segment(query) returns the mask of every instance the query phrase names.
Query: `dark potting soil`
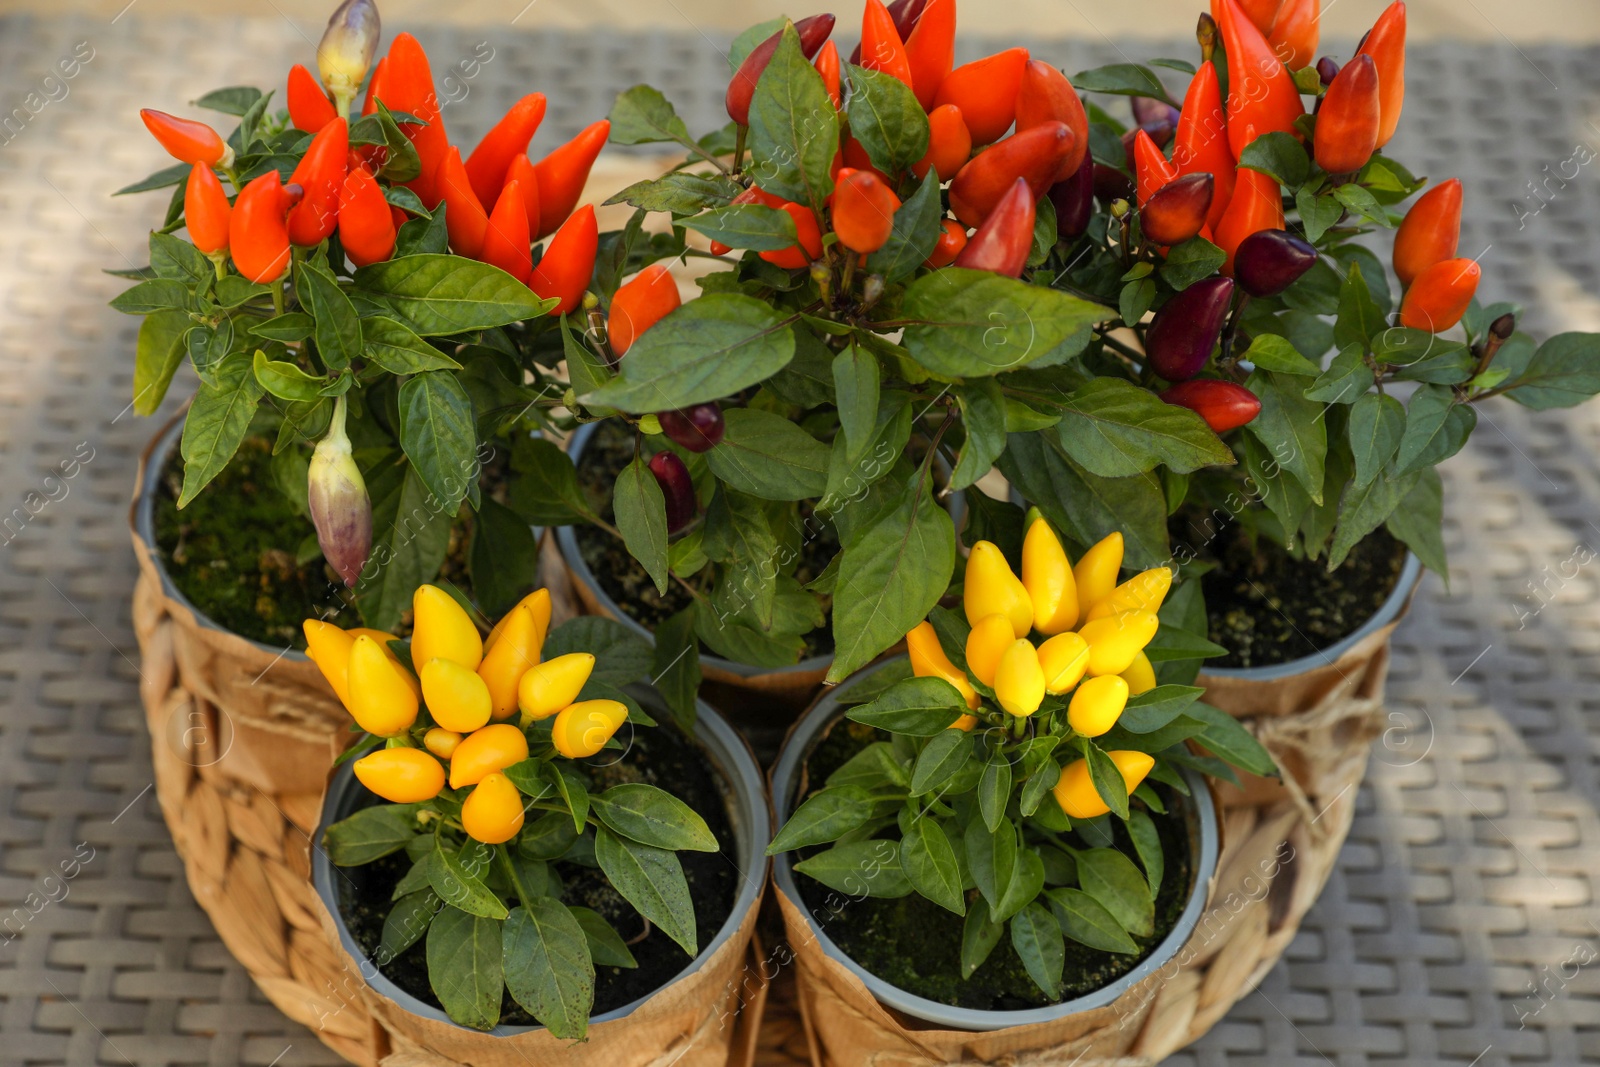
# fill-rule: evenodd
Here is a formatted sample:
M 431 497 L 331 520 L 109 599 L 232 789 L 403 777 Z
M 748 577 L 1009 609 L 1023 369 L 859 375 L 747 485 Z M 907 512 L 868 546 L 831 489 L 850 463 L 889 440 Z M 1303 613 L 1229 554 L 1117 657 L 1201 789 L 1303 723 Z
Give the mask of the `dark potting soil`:
M 797 887 L 812 917 L 842 951 L 869 972 L 903 990 L 933 1001 L 969 1009 L 1007 1011 L 1043 1007 L 1061 1001 L 1048 998 L 1029 976 L 1006 935 L 968 980 L 961 977 L 960 956 L 964 920 L 916 893 L 898 899 L 850 898 L 804 875 L 796 874 Z M 1132 970 L 1171 932 L 1188 901 L 1192 860 L 1187 830 L 1179 814 L 1185 798 L 1165 786 L 1156 786 L 1170 814 L 1150 813 L 1161 838 L 1166 866 L 1156 901 L 1154 934 L 1147 938 L 1134 938 L 1141 950 L 1137 955 L 1106 953 L 1066 939 L 1062 1001 L 1098 990 Z M 829 774 L 867 744 L 889 737 L 879 730 L 840 720 L 816 746 L 807 760 L 808 782 L 819 787 Z M 1120 832 L 1115 845 L 1138 864 L 1131 842 Z M 801 859 L 822 849 L 808 849 L 795 857 Z M 977 890 L 969 890 L 967 900 L 977 899 Z
M 635 729 L 625 757 L 604 767 L 591 760 L 580 765 L 600 789 L 627 782 L 643 782 L 668 790 L 702 816 L 721 846 L 720 853 L 678 852 L 695 908 L 698 946 L 701 951 L 713 940 L 732 911 L 739 887 L 738 851 L 724 793 L 704 752 L 667 720 L 658 727 Z M 394 888 L 412 864 L 402 851 L 362 867 L 336 869 L 340 913 L 369 960 L 377 953 Z M 649 934 L 629 947 L 638 964 L 637 968 L 596 967 L 593 1014 L 601 1014 L 640 999 L 673 979 L 692 959 L 661 930 L 651 927 Z M 560 860 L 552 866 L 562 885 L 562 901 L 598 911 L 629 942 L 646 929 L 644 919 L 613 888 L 598 869 Z M 380 969 L 386 978 L 430 1006 L 440 1007 L 427 978 L 425 936 Z M 537 1025 L 536 1021 L 506 993 L 500 1023 L 515 1026 Z
M 581 524 L 574 528 L 581 556 L 603 590 L 629 616 L 653 631 L 664 620 L 691 605 L 691 595 L 673 580 L 664 595 L 658 592 L 652 579 L 619 540 L 597 526 Z M 576 465 L 579 482 L 591 506 L 608 522 L 613 522 L 612 494 L 617 475 L 634 458 L 634 434 L 616 420 L 606 420 L 591 434 Z M 824 523 L 818 536 L 804 538 L 794 577 L 803 585 L 818 577 L 841 548 L 831 525 Z M 806 657 L 831 654 L 833 650 L 831 626 L 825 626 L 804 635 Z M 715 654 L 702 645 L 702 654 Z
M 1210 639 L 1228 649 L 1230 654 L 1207 661 L 1208 665 L 1222 667 L 1258 667 L 1278 664 L 1315 654 L 1356 631 L 1377 613 L 1397 585 L 1406 555 L 1405 545 L 1381 527 L 1357 544 L 1336 571 L 1328 572 L 1325 560 L 1295 559 L 1274 542 L 1261 537 L 1253 542 L 1238 526 L 1226 527 L 1202 552 L 1200 557 L 1218 564 L 1201 578 L 1208 615 Z

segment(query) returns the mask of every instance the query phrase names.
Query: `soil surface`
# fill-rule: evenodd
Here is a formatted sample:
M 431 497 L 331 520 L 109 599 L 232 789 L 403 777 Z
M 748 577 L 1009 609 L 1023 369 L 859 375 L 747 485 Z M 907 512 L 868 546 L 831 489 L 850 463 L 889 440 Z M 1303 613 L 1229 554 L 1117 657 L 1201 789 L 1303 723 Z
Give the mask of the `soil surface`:
M 1211 640 L 1229 649 L 1229 655 L 1208 660 L 1207 665 L 1232 668 L 1270 666 L 1313 655 L 1356 631 L 1377 613 L 1397 585 L 1406 555 L 1406 546 L 1381 527 L 1356 545 L 1340 568 L 1330 573 L 1324 560 L 1295 559 L 1274 542 L 1262 538 L 1252 543 L 1236 526 L 1225 529 L 1199 557 L 1218 564 L 1201 577 Z
M 813 918 L 841 950 L 868 971 L 902 989 L 932 1001 L 969 1009 L 1005 1011 L 1042 1007 L 1098 990 L 1130 971 L 1154 949 L 1174 927 L 1187 902 L 1191 879 L 1191 857 L 1187 831 L 1180 818 L 1182 797 L 1165 786 L 1155 786 L 1171 815 L 1150 813 L 1162 840 L 1167 865 L 1155 904 L 1155 930 L 1150 938 L 1135 939 L 1141 950 L 1137 956 L 1103 952 L 1067 939 L 1062 998 L 1052 1001 L 1032 982 L 1006 935 L 968 980 L 959 976 L 963 919 L 915 893 L 899 899 L 849 898 L 800 873 L 795 876 L 800 893 Z M 833 770 L 871 741 L 888 739 L 887 733 L 844 722 L 830 731 L 807 759 L 808 781 L 820 785 Z M 1130 840 L 1119 831 L 1116 846 L 1139 865 Z M 809 848 L 795 858 L 822 851 Z M 1075 833 L 1064 836 L 1076 843 Z
M 724 794 L 703 751 L 664 719 L 659 727 L 636 729 L 625 757 L 607 766 L 599 763 L 613 756 L 607 752 L 583 765 L 599 789 L 626 782 L 643 782 L 667 789 L 702 816 L 722 847 L 720 853 L 678 852 L 695 908 L 699 950 L 703 951 L 720 930 L 732 910 L 740 884 L 737 847 Z M 341 915 L 369 959 L 377 953 L 393 890 L 412 863 L 402 851 L 365 866 L 336 870 Z M 630 946 L 638 968 L 596 967 L 593 1014 L 602 1014 L 646 996 L 674 978 L 692 959 L 682 948 L 653 926 L 645 937 Z M 563 887 L 561 898 L 566 904 L 587 906 L 603 915 L 626 941 L 638 937 L 647 925 L 637 911 L 616 892 L 598 869 L 560 860 L 552 866 Z M 431 1006 L 440 1007 L 427 979 L 425 936 L 380 969 L 397 986 Z M 502 1003 L 501 1024 L 523 1026 L 538 1024 L 507 992 Z

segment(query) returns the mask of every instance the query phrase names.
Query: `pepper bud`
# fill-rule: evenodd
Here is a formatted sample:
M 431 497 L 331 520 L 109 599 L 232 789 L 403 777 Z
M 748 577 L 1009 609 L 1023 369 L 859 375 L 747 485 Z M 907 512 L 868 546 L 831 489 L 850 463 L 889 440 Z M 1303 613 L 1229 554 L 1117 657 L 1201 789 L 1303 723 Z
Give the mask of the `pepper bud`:
M 350 103 L 367 74 L 376 51 L 381 29 L 381 20 L 374 0 L 345 0 L 330 18 L 317 50 L 317 61 L 322 83 L 336 102 L 340 114 L 347 114 Z
M 1340 64 L 1331 57 L 1325 56 L 1318 61 L 1315 67 L 1322 85 L 1327 86 L 1331 85 L 1341 69 Z
M 1218 25 L 1214 18 L 1208 13 L 1202 13 L 1199 17 L 1196 32 L 1196 38 L 1200 48 L 1203 62 L 1209 62 L 1213 59 L 1218 37 Z
M 309 467 L 308 484 L 308 501 L 319 544 L 325 557 L 350 587 L 354 585 L 370 553 L 372 537 L 372 509 L 364 480 L 352 456 L 351 444 L 345 432 L 346 397 L 336 399 L 334 415 L 328 432 L 316 447 Z
M 1489 333 L 1502 342 L 1510 338 L 1515 331 L 1516 321 L 1514 313 L 1508 312 L 1496 318 L 1489 326 Z

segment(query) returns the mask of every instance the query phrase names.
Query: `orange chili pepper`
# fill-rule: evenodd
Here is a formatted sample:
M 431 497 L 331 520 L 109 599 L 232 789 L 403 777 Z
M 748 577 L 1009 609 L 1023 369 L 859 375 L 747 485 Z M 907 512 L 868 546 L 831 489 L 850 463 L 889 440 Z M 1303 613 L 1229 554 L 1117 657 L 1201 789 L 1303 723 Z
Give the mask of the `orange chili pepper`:
M 525 157 L 527 147 L 543 119 L 547 106 L 544 94 L 535 92 L 522 97 L 483 138 L 464 163 L 464 168 L 481 205 L 498 204 L 501 190 L 507 179 L 508 168 L 516 157 Z
M 892 234 L 894 215 L 901 203 L 893 190 L 872 172 L 846 168 L 841 171 L 835 190 L 831 213 L 833 229 L 843 247 L 861 254 L 870 254 L 883 246 Z
M 1240 9 L 1236 0 L 1214 0 L 1213 7 L 1228 58 L 1230 72 L 1227 123 L 1231 149 L 1236 159 L 1255 136 L 1275 132 L 1295 133 L 1295 120 L 1305 112 L 1299 92 L 1287 68 L 1274 52 L 1264 36 Z
M 289 179 L 290 184 L 298 185 L 305 191 L 301 201 L 288 215 L 288 230 L 291 243 L 303 247 L 315 246 L 331 235 L 336 227 L 341 187 L 347 171 L 349 150 L 347 121 L 336 117 L 319 131 Z
M 229 223 L 231 207 L 219 179 L 207 164 L 194 163 L 187 181 L 185 195 L 185 222 L 192 243 L 204 254 L 213 255 L 227 251 L 229 244 Z
M 608 120 L 601 120 L 588 126 L 567 143 L 554 149 L 535 165 L 540 203 L 540 224 L 534 231 L 534 239 L 541 239 L 561 226 L 577 205 L 593 164 L 609 135 L 610 124 Z
M 1320 34 L 1320 0 L 1285 0 L 1268 35 L 1269 45 L 1290 70 L 1298 70 L 1310 66 L 1314 61 Z
M 271 170 L 248 183 L 236 199 L 229 223 L 229 246 L 234 265 L 244 277 L 255 283 L 268 283 L 280 279 L 290 264 L 290 245 L 286 222 L 288 212 L 300 198 L 301 192 L 296 186 L 283 186 L 279 172 Z
M 621 358 L 642 333 L 681 305 L 681 298 L 676 284 L 665 264 L 657 263 L 645 268 L 631 280 L 620 286 L 612 298 L 607 323 L 608 338 L 613 351 Z
M 1405 327 L 1439 333 L 1456 325 L 1465 314 L 1481 280 L 1481 269 L 1474 259 L 1456 258 L 1436 263 L 1422 271 L 1411 284 L 1402 301 L 1400 324 Z
M 424 121 L 422 125 L 404 123 L 400 128 L 418 151 L 421 167 L 418 177 L 404 183 L 413 190 L 430 210 L 443 199 L 434 174 L 442 165 L 450 146 L 440 112 L 439 103 L 428 59 L 419 42 L 410 33 L 400 33 L 392 43 L 381 72 L 383 81 L 379 98 L 389 109 L 407 112 Z
M 1427 268 L 1455 256 L 1458 247 L 1462 212 L 1463 188 L 1459 179 L 1451 179 L 1426 192 L 1409 209 L 1397 231 L 1393 253 L 1393 265 L 1402 285 L 1409 285 Z
M 1214 194 L 1214 178 L 1206 172 L 1177 177 L 1164 185 L 1153 194 L 1139 211 L 1143 235 L 1161 246 L 1177 245 L 1201 233 L 1205 225 Z
M 782 36 L 781 29 L 756 46 L 746 57 L 730 81 L 725 96 L 725 107 L 730 118 L 738 125 L 744 126 L 749 124 L 749 110 L 757 82 L 775 53 Z M 803 54 L 808 58 L 814 57 L 831 34 L 835 21 L 833 14 L 819 14 L 794 23 Z
M 1018 178 L 1025 180 L 1035 201 L 1053 184 L 1061 162 L 1073 148 L 1074 136 L 1070 128 L 1062 122 L 1049 122 L 1017 133 L 981 151 L 957 173 L 950 186 L 950 207 L 958 219 L 970 226 L 978 226 L 1006 195 Z
M 394 251 L 397 234 L 390 207 L 373 176 L 362 167 L 350 170 L 341 186 L 338 222 L 341 247 L 350 260 L 358 267 L 387 260 Z
M 830 40 L 825 43 L 817 54 L 814 64 L 823 80 L 825 88 L 836 110 L 842 106 L 842 100 L 840 74 L 840 61 L 836 45 Z
M 286 99 L 291 121 L 296 128 L 308 133 L 316 133 L 337 116 L 335 108 L 319 81 L 304 65 L 296 64 L 291 69 L 288 76 Z
M 912 85 L 912 76 L 904 45 L 890 15 L 880 0 L 866 0 L 863 21 L 861 66 L 866 69 L 876 70 L 890 75 L 908 86 Z
M 1177 168 L 1169 161 L 1146 131 L 1141 128 L 1134 131 L 1131 156 L 1136 177 L 1136 202 L 1142 208 L 1156 192 L 1179 176 Z
M 953 178 L 971 157 L 972 139 L 965 124 L 960 108 L 951 103 L 935 108 L 928 116 L 930 136 L 928 149 L 924 157 L 910 168 L 918 178 L 925 177 L 931 167 L 942 182 Z
M 1214 64 L 1209 60 L 1201 64 L 1187 89 L 1176 130 L 1172 162 L 1181 176 L 1197 173 L 1211 173 L 1215 183 L 1213 200 L 1206 222 L 1215 230 L 1234 192 L 1236 162 L 1228 140 L 1226 116 L 1221 96 L 1219 81 Z
M 836 158 L 842 163 L 842 167 L 836 168 L 833 173 L 836 184 L 841 171 L 845 168 L 871 172 L 887 185 L 894 185 L 893 180 L 873 165 L 870 156 L 860 142 L 846 134 L 842 139 L 839 154 Z
M 149 131 L 174 158 L 186 163 L 203 163 L 225 167 L 233 165 L 234 152 L 214 129 L 202 122 L 184 119 L 149 108 L 140 110 L 141 118 Z
M 461 159 L 459 148 L 452 146 L 447 149 L 436 175 L 435 185 L 439 198 L 446 206 L 446 222 L 450 247 L 456 254 L 476 259 L 481 255 L 488 223 L 487 214 L 473 190 Z
M 387 65 L 387 56 L 379 59 L 368 82 L 363 103 L 362 112 L 363 116 L 374 113 L 376 109 L 376 102 L 383 99 L 383 83 Z
M 480 257 L 484 262 L 500 268 L 524 283 L 528 281 L 532 267 L 531 247 L 527 216 L 519 184 L 513 181 L 506 184 L 500 192 L 494 208 L 488 219 Z
M 1034 197 L 1026 181 L 1018 177 L 1009 191 L 972 236 L 953 262 L 955 266 L 980 270 L 987 270 L 1014 278 L 1020 277 L 1031 251 L 1036 210 Z
M 1378 19 L 1357 53 L 1370 55 L 1376 64 L 1380 84 L 1379 95 L 1382 115 L 1377 143 L 1380 148 L 1387 144 L 1397 129 L 1403 106 L 1405 87 L 1405 71 L 1406 7 L 1402 0 L 1396 0 Z
M 1030 60 L 1025 66 L 1016 103 L 1016 130 L 1020 132 L 1056 120 L 1067 125 L 1074 135 L 1073 145 L 1053 180 L 1062 181 L 1076 173 L 1089 149 L 1089 124 L 1084 106 L 1067 77 L 1055 67 L 1037 60 Z
M 1239 7 L 1252 24 L 1264 35 L 1269 33 L 1285 0 L 1238 0 Z M 1220 20 L 1217 1 L 1213 0 L 1211 5 L 1213 18 Z
M 509 184 L 514 181 L 518 184 L 527 219 L 530 238 L 536 233 L 541 221 L 541 199 L 537 173 L 532 162 L 523 153 L 513 157 L 504 176 L 504 184 Z
M 1214 242 L 1227 253 L 1222 272 L 1232 277 L 1234 256 L 1244 239 L 1261 230 L 1284 229 L 1285 223 L 1280 186 L 1272 178 L 1258 171 L 1240 167 L 1236 173 L 1236 189 L 1221 221 L 1214 231 Z
M 1016 103 L 1029 53 L 1026 48 L 1012 48 L 956 68 L 944 79 L 935 96 L 934 107 L 950 104 L 958 106 L 975 145 L 985 145 L 998 140 L 1011 126 L 1016 116 Z
M 1361 54 L 1345 65 L 1328 88 L 1317 115 L 1314 140 L 1314 153 L 1317 164 L 1331 175 L 1344 175 L 1360 170 L 1370 159 L 1375 149 L 1380 125 L 1379 84 L 1376 66 L 1371 56 Z
M 965 227 L 955 220 L 945 219 L 941 224 L 941 231 L 934 250 L 923 265 L 936 269 L 952 264 L 969 242 Z
M 784 269 L 801 269 L 822 256 L 823 246 L 821 230 L 815 214 L 811 209 L 802 205 L 780 200 L 775 206 L 787 212 L 794 221 L 798 239 L 798 244 L 786 249 L 760 252 L 760 258 Z
M 561 302 L 548 313 L 558 315 L 570 312 L 579 305 L 592 276 L 597 252 L 598 231 L 594 208 L 585 204 L 572 213 L 551 238 L 539 263 L 533 268 L 528 285 L 537 295 L 545 299 L 556 297 Z
M 956 27 L 956 0 L 929 0 L 917 16 L 914 27 L 905 40 L 905 50 L 915 93 L 924 110 L 931 110 L 943 81 L 951 74 L 953 68 Z

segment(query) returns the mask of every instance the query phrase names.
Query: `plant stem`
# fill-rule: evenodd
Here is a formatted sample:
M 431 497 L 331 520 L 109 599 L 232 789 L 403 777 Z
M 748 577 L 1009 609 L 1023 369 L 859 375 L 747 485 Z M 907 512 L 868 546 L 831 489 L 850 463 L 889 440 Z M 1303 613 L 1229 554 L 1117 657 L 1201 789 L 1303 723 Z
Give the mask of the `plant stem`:
M 531 904 L 529 895 L 510 858 L 509 852 L 503 843 L 493 847 L 509 880 L 515 889 L 518 897 L 525 909 L 531 911 Z
M 271 292 L 275 314 L 277 316 L 282 316 L 285 312 L 285 296 L 282 282 L 280 281 L 272 286 Z
M 736 129 L 736 140 L 733 158 L 732 173 L 737 174 L 742 173 L 742 159 L 744 152 L 748 130 L 748 126 L 738 125 Z

